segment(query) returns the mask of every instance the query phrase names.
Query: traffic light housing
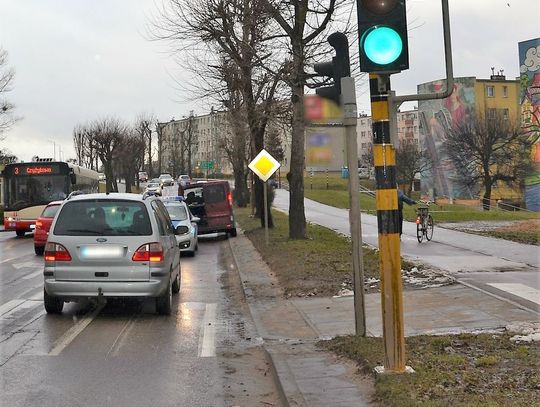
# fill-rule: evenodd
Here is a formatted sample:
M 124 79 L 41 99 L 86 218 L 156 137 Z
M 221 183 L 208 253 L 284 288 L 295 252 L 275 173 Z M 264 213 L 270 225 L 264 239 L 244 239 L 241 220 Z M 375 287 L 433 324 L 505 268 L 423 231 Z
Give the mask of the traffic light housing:
M 409 68 L 407 29 L 406 14 L 406 0 L 357 0 L 360 69 L 362 72 L 383 73 L 396 73 Z
M 334 83 L 330 86 L 320 87 L 316 89 L 316 94 L 324 98 L 334 101 L 338 106 L 340 105 L 341 85 L 341 78 L 350 76 L 350 65 L 348 43 L 346 35 L 340 32 L 335 32 L 327 38 L 328 43 L 333 47 L 336 53 L 336 56 L 332 58 L 332 61 L 314 64 L 314 68 L 315 72 L 322 76 L 327 76 L 333 78 Z

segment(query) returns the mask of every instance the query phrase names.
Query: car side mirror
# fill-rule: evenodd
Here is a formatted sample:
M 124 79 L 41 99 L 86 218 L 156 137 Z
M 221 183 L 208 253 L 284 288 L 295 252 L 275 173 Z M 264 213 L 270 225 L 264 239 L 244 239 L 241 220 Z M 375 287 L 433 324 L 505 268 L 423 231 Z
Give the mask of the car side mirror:
M 174 230 L 175 235 L 180 235 L 185 234 L 189 232 L 189 228 L 188 227 L 183 225 L 178 225 Z
M 196 222 L 196 223 L 200 222 L 200 218 L 195 216 L 194 215 L 191 219 L 192 222 Z

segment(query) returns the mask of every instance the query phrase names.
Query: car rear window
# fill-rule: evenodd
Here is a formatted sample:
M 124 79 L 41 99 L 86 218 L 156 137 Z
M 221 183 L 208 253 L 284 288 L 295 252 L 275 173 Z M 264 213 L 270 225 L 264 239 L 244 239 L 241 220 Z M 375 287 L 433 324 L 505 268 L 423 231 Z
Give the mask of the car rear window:
M 165 203 L 165 206 L 168 212 L 171 219 L 171 220 L 178 221 L 182 221 L 187 219 L 188 215 L 185 207 L 181 204 Z
M 82 235 L 92 236 L 96 235 L 111 236 L 131 236 L 152 235 L 152 228 L 147 209 L 143 203 L 131 201 L 103 200 L 93 200 L 91 201 L 77 201 L 66 203 L 58 215 L 58 218 L 54 230 L 54 235 L 78 236 Z
M 60 207 L 60 205 L 50 205 L 52 206 L 47 206 L 43 211 L 41 215 L 41 217 L 50 218 L 54 218 Z
M 223 185 L 208 185 L 204 187 L 203 196 L 205 203 L 217 203 L 222 202 L 226 200 L 226 196 L 225 189 Z

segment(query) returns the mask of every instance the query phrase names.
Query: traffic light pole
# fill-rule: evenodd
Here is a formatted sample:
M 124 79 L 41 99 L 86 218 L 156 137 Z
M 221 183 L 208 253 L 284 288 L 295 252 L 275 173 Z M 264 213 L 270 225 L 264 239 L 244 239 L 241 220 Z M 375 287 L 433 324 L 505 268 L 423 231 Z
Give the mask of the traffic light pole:
M 355 331 L 357 336 L 366 336 L 363 259 L 362 244 L 361 219 L 359 195 L 358 159 L 357 136 L 357 111 L 354 78 L 350 77 L 343 77 L 341 80 L 341 99 L 344 115 L 343 123 L 345 127 L 347 147 L 347 157 L 349 172 L 349 179 L 348 186 L 350 207 L 349 214 L 350 229 L 352 245 L 352 254 L 354 297 L 355 321 Z
M 390 74 L 369 74 L 373 134 L 374 138 L 373 148 L 376 184 L 376 203 L 378 223 L 378 239 L 380 255 L 381 300 L 384 347 L 385 351 L 384 366 L 376 368 L 377 372 L 385 372 L 402 373 L 408 370 L 405 364 L 405 354 L 401 268 L 398 200 L 396 182 L 396 166 L 395 149 L 392 143 L 390 119 L 390 106 L 388 98 L 390 93 Z

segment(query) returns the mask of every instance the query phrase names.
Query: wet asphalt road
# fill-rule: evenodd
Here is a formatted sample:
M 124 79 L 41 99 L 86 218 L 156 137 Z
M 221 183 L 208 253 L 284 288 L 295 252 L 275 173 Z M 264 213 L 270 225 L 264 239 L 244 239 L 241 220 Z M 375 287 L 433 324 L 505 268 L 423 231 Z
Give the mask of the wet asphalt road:
M 228 251 L 228 241 L 223 238 L 201 239 L 196 258 L 182 257 L 182 278 L 180 295 L 174 297 L 174 314 L 168 317 L 156 315 L 153 301 L 119 301 L 96 307 L 91 304 L 66 304 L 62 315 L 48 315 L 44 312 L 42 297 L 42 257 L 34 255 L 32 235 L 17 239 L 12 232 L 0 233 L 0 406 L 7 406 L 205 406 L 226 406 L 235 404 L 236 393 L 247 393 L 240 384 L 249 381 L 241 375 L 254 376 L 250 371 L 243 372 L 231 367 L 231 354 L 236 358 L 257 353 L 257 343 L 252 321 L 241 303 L 235 299 L 241 298 L 235 287 L 238 282 L 232 274 Z M 250 392 L 254 398 L 257 392 L 268 394 L 274 390 L 270 377 L 265 371 L 261 380 L 256 382 Z M 243 360 L 248 367 L 262 361 Z

